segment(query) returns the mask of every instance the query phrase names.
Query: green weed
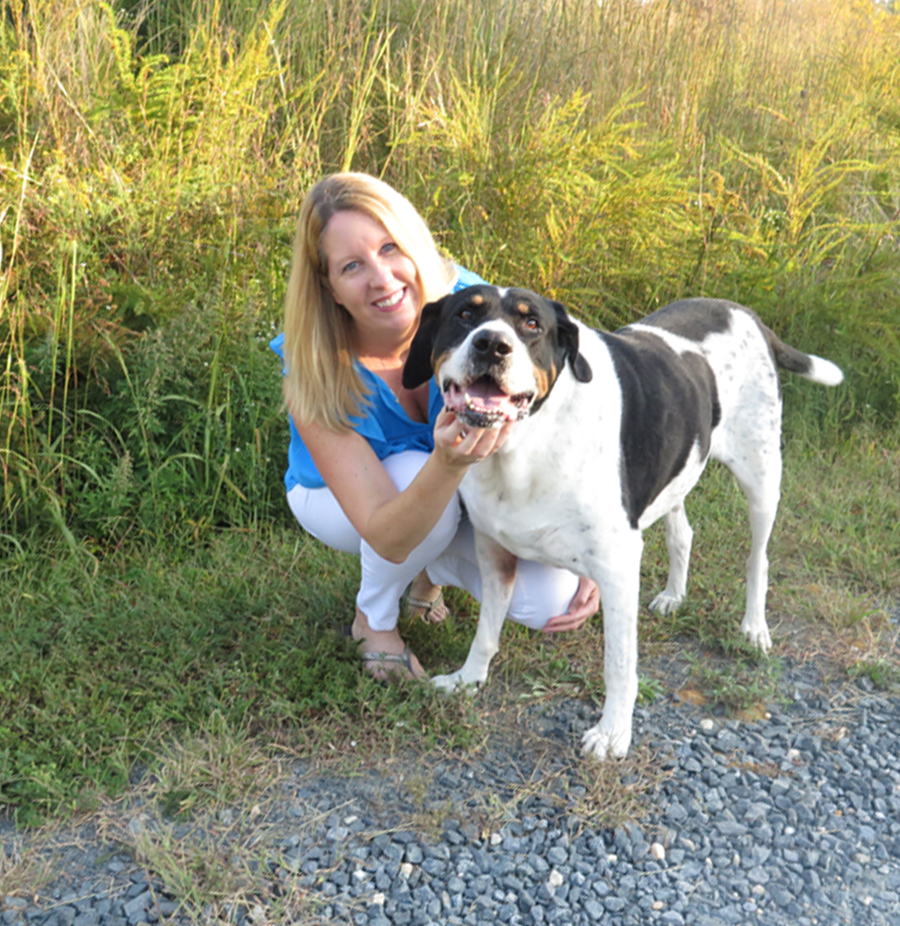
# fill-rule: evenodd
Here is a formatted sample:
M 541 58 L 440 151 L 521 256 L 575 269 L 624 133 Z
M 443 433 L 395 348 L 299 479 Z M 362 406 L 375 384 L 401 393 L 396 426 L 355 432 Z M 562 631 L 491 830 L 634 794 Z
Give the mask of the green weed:
M 662 682 L 655 678 L 644 676 L 639 676 L 638 683 L 638 703 L 643 704 L 651 704 L 663 697 L 665 693 L 665 689 Z
M 868 679 L 876 689 L 885 690 L 894 688 L 900 678 L 900 673 L 895 665 L 890 661 L 884 658 L 880 658 L 870 661 L 860 661 L 850 667 L 848 671 L 851 677 L 858 679 L 863 678 Z
M 778 682 L 782 668 L 777 658 L 755 663 L 740 659 L 730 662 L 726 665 L 709 665 L 695 659 L 692 674 L 701 692 L 710 703 L 723 707 L 728 715 L 742 712 L 754 707 L 776 701 L 779 696 Z
M 339 632 L 351 617 L 359 565 L 354 558 L 327 550 L 288 523 L 242 530 L 207 531 L 199 543 L 185 528 L 160 540 L 140 536 L 101 556 L 56 540 L 37 550 L 10 547 L 0 566 L 0 594 L 7 606 L 0 627 L 0 794 L 22 822 L 33 822 L 53 812 L 78 810 L 126 787 L 138 768 L 160 780 L 161 811 L 171 815 L 203 813 L 256 783 L 283 753 L 315 755 L 353 765 L 368 756 L 416 748 L 477 750 L 489 733 L 481 717 L 482 699 L 446 697 L 422 685 L 380 686 L 360 670 L 357 653 Z M 840 450 L 809 445 L 790 448 L 781 519 L 771 546 L 770 618 L 776 630 L 781 609 L 806 617 L 809 639 L 822 646 L 851 631 L 866 647 L 865 663 L 884 658 L 879 617 L 867 617 L 870 597 L 897 595 L 896 556 L 886 565 L 880 556 L 897 542 L 895 521 L 872 518 L 863 532 L 858 524 L 860 499 L 889 497 L 896 483 L 896 447 L 859 438 Z M 757 664 L 739 641 L 743 565 L 747 541 L 742 498 L 726 471 L 713 470 L 689 500 L 696 534 L 688 601 L 676 617 L 642 616 L 642 646 L 684 639 L 689 652 L 701 643 L 730 653 L 732 661 L 717 668 L 695 668 L 702 689 L 733 711 L 773 695 L 778 661 Z M 551 640 L 516 627 L 508 626 L 488 684 L 537 698 L 585 694 L 602 703 L 602 637 L 599 617 L 578 634 Z M 460 666 L 475 628 L 475 606 L 465 595 L 447 595 L 456 616 L 437 628 L 407 621 L 401 630 L 432 674 Z M 649 543 L 644 562 L 644 592 L 651 595 L 665 572 L 661 552 Z M 846 590 L 849 579 L 869 596 L 851 612 Z M 641 696 L 658 698 L 659 684 L 644 678 Z M 815 608 L 803 609 L 814 583 L 820 589 Z

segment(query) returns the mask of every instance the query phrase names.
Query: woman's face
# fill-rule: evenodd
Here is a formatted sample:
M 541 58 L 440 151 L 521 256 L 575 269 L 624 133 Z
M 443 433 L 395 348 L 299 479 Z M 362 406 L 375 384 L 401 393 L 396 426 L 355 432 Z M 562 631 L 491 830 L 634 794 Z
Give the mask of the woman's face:
M 393 341 L 399 346 L 414 333 L 418 323 L 421 297 L 414 263 L 400 249 L 380 222 L 366 214 L 355 210 L 342 210 L 333 214 L 322 235 L 322 247 L 327 261 L 329 286 L 336 302 L 343 306 L 354 320 L 359 348 L 390 346 Z

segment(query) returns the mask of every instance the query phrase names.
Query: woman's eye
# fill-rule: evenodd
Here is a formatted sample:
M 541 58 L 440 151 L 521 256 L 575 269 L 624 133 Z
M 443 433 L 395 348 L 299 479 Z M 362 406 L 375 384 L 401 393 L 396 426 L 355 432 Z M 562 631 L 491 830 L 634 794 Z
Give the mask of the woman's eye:
M 382 247 L 382 253 L 391 253 L 397 249 L 396 243 L 392 242 L 386 242 Z
M 346 273 L 351 272 L 357 268 L 360 262 L 356 261 L 351 261 L 342 267 L 342 272 Z

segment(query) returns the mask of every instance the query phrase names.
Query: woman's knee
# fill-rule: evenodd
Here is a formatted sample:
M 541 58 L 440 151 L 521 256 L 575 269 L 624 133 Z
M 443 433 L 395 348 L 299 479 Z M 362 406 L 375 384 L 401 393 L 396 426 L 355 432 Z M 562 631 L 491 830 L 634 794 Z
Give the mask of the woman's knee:
M 509 613 L 510 619 L 536 630 L 542 629 L 551 618 L 566 613 L 577 591 L 579 579 L 572 573 L 565 570 L 539 563 L 519 560 L 517 578 Z
M 382 459 L 382 464 L 398 490 L 402 492 L 406 490 L 424 466 L 430 455 L 424 451 L 412 450 L 405 450 Z
M 361 538 L 328 488 L 310 489 L 297 485 L 287 493 L 288 505 L 301 527 L 318 540 L 328 546 L 341 551 L 359 555 Z

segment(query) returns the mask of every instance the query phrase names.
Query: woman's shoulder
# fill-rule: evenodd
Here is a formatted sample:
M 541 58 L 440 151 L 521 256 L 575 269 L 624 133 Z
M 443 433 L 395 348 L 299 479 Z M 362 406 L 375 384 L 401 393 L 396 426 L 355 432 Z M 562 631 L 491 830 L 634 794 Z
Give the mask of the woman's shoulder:
M 487 281 L 474 272 L 455 264 L 456 274 L 456 280 L 453 286 L 453 293 L 470 286 L 482 284 L 487 285 Z

